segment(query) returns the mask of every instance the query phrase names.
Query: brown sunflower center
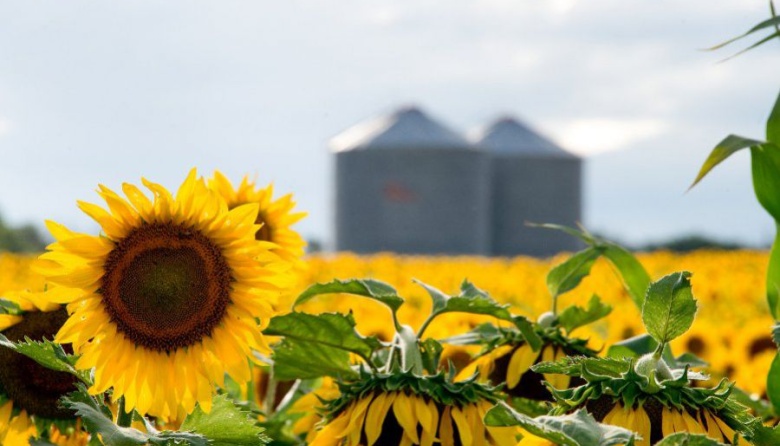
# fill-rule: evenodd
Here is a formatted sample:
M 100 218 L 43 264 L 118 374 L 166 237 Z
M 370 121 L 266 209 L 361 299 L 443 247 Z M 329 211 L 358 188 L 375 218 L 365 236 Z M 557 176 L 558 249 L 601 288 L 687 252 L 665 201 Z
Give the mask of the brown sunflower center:
M 157 351 L 171 351 L 194 344 L 210 334 L 214 328 L 224 317 L 230 300 L 231 270 L 219 247 L 197 230 L 170 223 L 144 225 L 135 229 L 110 252 L 105 263 L 103 281 L 101 291 L 105 308 L 120 332 L 138 345 Z
M 65 394 L 75 390 L 75 377 L 67 373 L 47 369 L 31 359 L 8 348 L 0 347 L 0 385 L 16 406 L 26 410 L 29 414 L 52 419 L 64 419 L 73 418 L 73 412 L 59 407 L 58 400 Z M 53 312 L 35 312 L 27 313 L 21 322 L 5 330 L 3 334 L 12 341 L 21 341 L 26 337 L 39 341 L 45 337 L 50 340 L 65 322 L 68 316 L 64 308 Z
M 257 224 L 262 224 L 261 228 L 256 232 L 255 236 L 256 240 L 261 241 L 272 241 L 272 228 L 266 220 L 262 212 L 259 212 L 255 222 Z

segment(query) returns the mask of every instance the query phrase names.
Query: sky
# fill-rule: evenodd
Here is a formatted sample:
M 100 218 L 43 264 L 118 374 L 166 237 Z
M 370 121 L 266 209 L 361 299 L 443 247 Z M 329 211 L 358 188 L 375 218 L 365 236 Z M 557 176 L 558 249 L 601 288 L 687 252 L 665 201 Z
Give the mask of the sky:
M 96 184 L 118 188 L 122 182 L 139 182 L 141 176 L 176 188 L 192 166 L 207 175 L 217 168 L 236 180 L 249 173 L 262 184 L 273 182 L 278 193 L 293 192 L 300 208 L 310 215 L 296 226 L 304 236 L 332 243 L 334 158 L 327 148 L 328 140 L 353 124 L 404 105 L 417 104 L 440 121 L 463 133 L 503 115 L 516 115 L 569 150 L 585 156 L 584 223 L 590 229 L 634 245 L 693 233 L 760 246 L 773 239 L 773 225 L 757 203 L 751 189 L 748 152 L 737 154 L 692 191 L 684 193 L 711 148 L 730 132 L 761 139 L 765 121 L 778 93 L 779 42 L 773 42 L 732 60 L 718 63 L 741 46 L 710 53 L 700 50 L 740 33 L 769 15 L 765 0 L 479 0 L 368 0 L 256 2 L 187 0 L 115 2 L 46 0 L 27 2 L 0 0 L 0 216 L 14 224 L 52 219 L 86 232 L 97 228 L 76 206 L 76 199 L 97 202 Z

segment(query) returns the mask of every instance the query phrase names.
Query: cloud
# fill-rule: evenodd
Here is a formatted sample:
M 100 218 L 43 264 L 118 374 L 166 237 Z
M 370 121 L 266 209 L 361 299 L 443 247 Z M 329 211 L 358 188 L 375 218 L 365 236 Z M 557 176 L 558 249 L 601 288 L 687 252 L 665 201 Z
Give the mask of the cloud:
M 548 124 L 544 128 L 553 129 L 550 133 L 556 141 L 568 150 L 583 156 L 592 155 L 628 148 L 635 144 L 663 134 L 670 127 L 664 122 L 657 119 L 592 118 L 584 118 Z

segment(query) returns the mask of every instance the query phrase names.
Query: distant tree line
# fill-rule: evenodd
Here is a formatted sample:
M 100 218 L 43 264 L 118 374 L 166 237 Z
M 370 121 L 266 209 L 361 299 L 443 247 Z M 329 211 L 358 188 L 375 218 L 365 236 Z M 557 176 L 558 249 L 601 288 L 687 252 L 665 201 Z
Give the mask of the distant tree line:
M 5 223 L 0 215 L 0 253 L 5 251 L 17 253 L 34 252 L 42 252 L 47 244 L 46 239 L 42 236 L 40 232 L 34 225 L 28 224 L 12 227 Z

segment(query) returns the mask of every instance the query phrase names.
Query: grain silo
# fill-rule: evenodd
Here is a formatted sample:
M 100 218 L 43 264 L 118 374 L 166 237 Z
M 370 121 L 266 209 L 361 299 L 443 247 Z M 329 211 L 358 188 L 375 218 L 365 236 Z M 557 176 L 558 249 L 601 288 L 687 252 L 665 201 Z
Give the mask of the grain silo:
M 383 251 L 411 254 L 487 254 L 489 249 L 490 191 L 489 180 L 489 158 L 458 134 L 432 119 L 417 108 L 409 107 L 356 125 L 330 140 L 336 159 L 336 250 L 363 253 Z
M 507 256 L 519 255 L 548 256 L 559 252 L 578 249 L 580 245 L 575 238 L 557 231 L 526 226 L 526 222 L 573 225 L 581 220 L 581 188 L 582 162 L 580 158 L 571 154 L 516 120 L 511 118 L 503 118 L 474 134 L 474 142 L 491 154 L 492 172 L 491 200 L 492 204 L 492 237 L 490 253 L 494 255 Z

